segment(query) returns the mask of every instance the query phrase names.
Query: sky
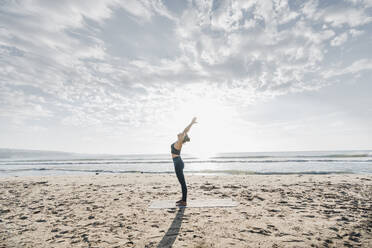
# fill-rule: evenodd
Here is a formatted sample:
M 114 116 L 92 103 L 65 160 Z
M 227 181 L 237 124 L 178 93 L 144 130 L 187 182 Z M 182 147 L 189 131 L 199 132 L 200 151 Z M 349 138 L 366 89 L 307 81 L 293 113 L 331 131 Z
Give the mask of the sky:
M 0 148 L 52 150 L 85 153 L 134 154 L 168 153 L 171 144 L 195 115 L 199 122 L 190 131 L 191 142 L 184 146 L 184 152 L 202 156 L 222 152 L 331 150 L 372 149 L 372 0 L 318 1 L 314 0 L 274 1 L 142 0 L 107 0 L 103 1 L 79 0 L 52 1 L 48 0 L 0 0 Z

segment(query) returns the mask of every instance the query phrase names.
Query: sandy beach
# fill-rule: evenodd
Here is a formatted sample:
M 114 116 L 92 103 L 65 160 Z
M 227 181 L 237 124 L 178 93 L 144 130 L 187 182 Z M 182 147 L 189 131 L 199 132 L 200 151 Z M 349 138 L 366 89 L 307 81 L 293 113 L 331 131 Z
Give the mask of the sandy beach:
M 230 198 L 240 203 L 238 207 L 228 208 L 147 209 L 152 200 L 178 200 L 182 191 L 174 174 L 123 174 L 119 175 L 101 174 L 98 175 L 33 177 L 9 177 L 0 179 L 0 247 L 200 247 L 372 247 L 372 175 L 366 175 L 227 175 L 186 175 L 189 192 L 188 199 Z

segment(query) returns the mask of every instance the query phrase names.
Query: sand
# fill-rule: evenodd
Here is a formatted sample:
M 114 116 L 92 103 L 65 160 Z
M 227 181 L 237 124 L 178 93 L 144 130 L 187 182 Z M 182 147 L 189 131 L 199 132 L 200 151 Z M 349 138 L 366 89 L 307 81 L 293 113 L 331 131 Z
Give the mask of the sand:
M 100 174 L 94 175 L 35 177 L 16 177 L 0 178 L 0 247 L 200 247 L 372 247 L 372 175 L 275 175 L 203 176 L 186 174 L 190 199 L 229 198 L 239 202 L 239 207 L 228 208 L 147 209 L 152 200 L 179 200 L 181 189 L 175 175 L 124 174 L 120 175 Z

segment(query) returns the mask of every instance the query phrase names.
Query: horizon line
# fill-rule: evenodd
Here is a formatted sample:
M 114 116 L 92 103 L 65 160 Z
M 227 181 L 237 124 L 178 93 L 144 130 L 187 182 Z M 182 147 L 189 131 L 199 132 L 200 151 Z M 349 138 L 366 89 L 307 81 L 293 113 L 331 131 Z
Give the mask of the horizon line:
M 116 156 L 129 156 L 150 155 L 164 155 L 169 153 L 126 153 L 128 154 L 122 153 L 93 153 L 73 152 L 57 150 L 50 150 L 19 148 L 8 148 L 0 147 L 0 150 L 17 150 L 21 151 L 38 152 L 63 153 L 79 155 L 92 155 L 109 156 L 107 155 Z M 372 148 L 370 149 L 351 149 L 323 150 L 288 150 L 266 151 L 236 151 L 232 152 L 226 151 L 223 152 L 219 151 L 214 153 L 214 154 L 235 153 L 271 153 L 292 152 L 347 152 L 345 151 L 350 152 L 356 151 L 354 152 L 367 151 L 372 152 Z M 185 153 L 183 154 L 189 155 L 193 155 L 193 153 Z

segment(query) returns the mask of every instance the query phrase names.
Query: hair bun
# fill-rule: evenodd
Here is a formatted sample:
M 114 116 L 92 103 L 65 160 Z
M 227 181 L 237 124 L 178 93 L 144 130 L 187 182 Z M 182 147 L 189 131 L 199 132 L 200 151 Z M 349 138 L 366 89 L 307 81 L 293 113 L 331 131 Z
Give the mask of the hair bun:
M 190 140 L 190 139 L 188 135 L 186 134 L 184 138 L 183 143 L 191 141 Z

